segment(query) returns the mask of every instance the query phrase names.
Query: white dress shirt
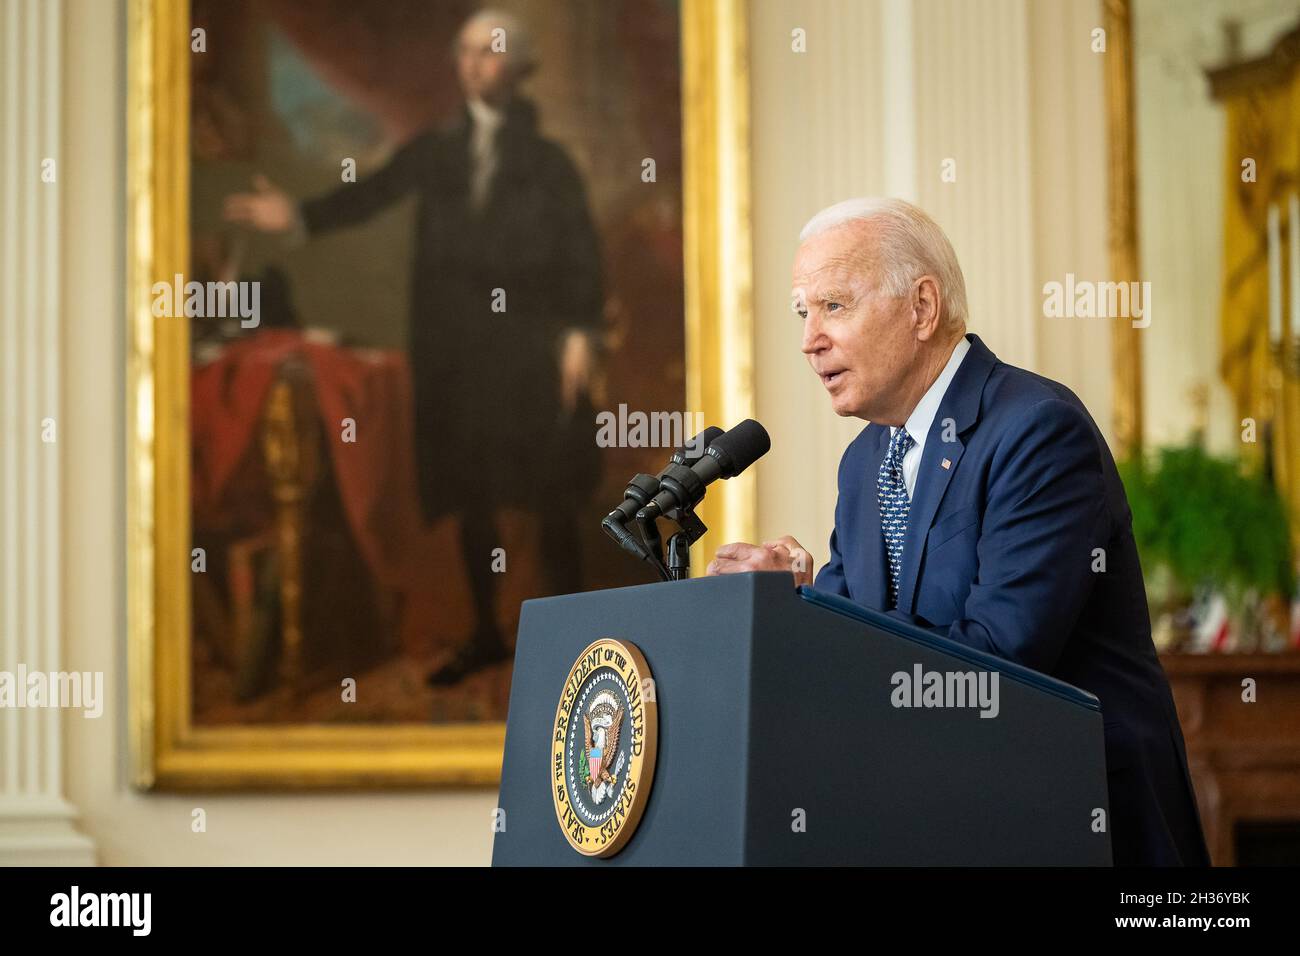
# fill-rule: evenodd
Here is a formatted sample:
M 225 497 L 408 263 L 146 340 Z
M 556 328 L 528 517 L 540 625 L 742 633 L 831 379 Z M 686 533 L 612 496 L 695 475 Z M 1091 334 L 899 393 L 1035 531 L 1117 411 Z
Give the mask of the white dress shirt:
M 472 121 L 471 143 L 470 198 L 473 209 L 481 209 L 487 200 L 491 180 L 496 170 L 497 160 L 495 145 L 495 137 L 504 120 L 504 114 L 499 110 L 494 109 L 480 100 L 470 99 L 466 104 Z
M 969 350 L 970 342 L 964 335 L 957 344 L 943 370 L 915 407 L 904 426 L 915 443 L 905 454 L 902 463 L 903 480 L 909 499 L 914 498 L 914 491 L 927 437 L 942 400 L 963 359 Z M 896 427 L 890 426 L 891 438 L 897 431 Z

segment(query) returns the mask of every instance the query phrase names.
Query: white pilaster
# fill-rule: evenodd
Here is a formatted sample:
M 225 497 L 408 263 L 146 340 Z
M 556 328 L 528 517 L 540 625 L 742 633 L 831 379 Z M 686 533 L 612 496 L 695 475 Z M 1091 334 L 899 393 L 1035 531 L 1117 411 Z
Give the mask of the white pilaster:
M 1032 368 L 1036 365 L 1036 316 L 1041 315 L 1041 303 L 1034 280 L 1028 10 L 1025 0 L 917 0 L 912 9 L 916 79 L 915 102 L 917 129 L 917 202 L 943 226 L 955 248 L 966 279 L 970 314 L 969 324 L 1005 362 Z M 944 161 L 952 159 L 955 181 L 943 181 Z
M 0 320 L 0 671 L 60 671 L 59 501 L 61 486 L 59 440 L 59 236 L 61 0 L 3 0 L 0 4 Z M 73 828 L 74 810 L 63 797 L 61 720 L 57 708 L 18 709 L 0 708 L 0 864 L 93 865 L 93 843 Z M 45 160 L 54 160 L 53 182 L 42 181 Z
M 882 102 L 882 123 L 878 129 L 888 146 L 885 152 L 885 195 L 918 203 L 918 180 L 917 49 L 913 0 L 885 0 L 881 17 L 880 50 Z

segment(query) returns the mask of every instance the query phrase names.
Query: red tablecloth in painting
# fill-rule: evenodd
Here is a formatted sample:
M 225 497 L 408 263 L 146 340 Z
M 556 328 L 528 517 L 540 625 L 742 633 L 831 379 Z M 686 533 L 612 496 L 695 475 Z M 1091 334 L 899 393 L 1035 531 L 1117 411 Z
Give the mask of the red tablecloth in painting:
M 223 507 L 223 495 L 242 460 L 258 443 L 264 406 L 280 365 L 296 356 L 310 368 L 310 380 L 347 521 L 364 558 L 381 587 L 404 592 L 412 579 L 424 529 L 417 496 L 413 455 L 410 374 L 405 355 L 399 351 L 350 349 L 312 340 L 296 330 L 266 330 L 225 347 L 217 359 L 193 368 L 191 416 L 193 459 L 192 482 L 194 511 L 198 525 Z M 355 421 L 355 442 L 342 441 L 344 418 Z

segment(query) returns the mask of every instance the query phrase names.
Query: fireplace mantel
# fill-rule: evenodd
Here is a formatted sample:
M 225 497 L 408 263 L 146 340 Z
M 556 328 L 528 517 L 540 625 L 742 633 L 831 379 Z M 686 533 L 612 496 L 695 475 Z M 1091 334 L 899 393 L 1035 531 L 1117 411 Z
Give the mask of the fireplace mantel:
M 1162 654 L 1161 660 L 1171 684 L 1187 746 L 1190 767 L 1212 860 L 1216 866 L 1237 864 L 1236 828 L 1243 823 L 1290 823 L 1300 828 L 1300 653 L 1275 654 Z M 1245 701 L 1247 679 L 1254 680 L 1254 702 Z

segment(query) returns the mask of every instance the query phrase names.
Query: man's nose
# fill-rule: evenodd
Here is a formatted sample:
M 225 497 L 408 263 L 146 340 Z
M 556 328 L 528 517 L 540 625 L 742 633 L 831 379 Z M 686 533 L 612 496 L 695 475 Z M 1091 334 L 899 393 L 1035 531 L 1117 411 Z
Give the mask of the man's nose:
M 823 331 L 820 321 L 815 311 L 810 310 L 804 322 L 801 349 L 802 353 L 811 355 L 828 347 L 829 342 Z

